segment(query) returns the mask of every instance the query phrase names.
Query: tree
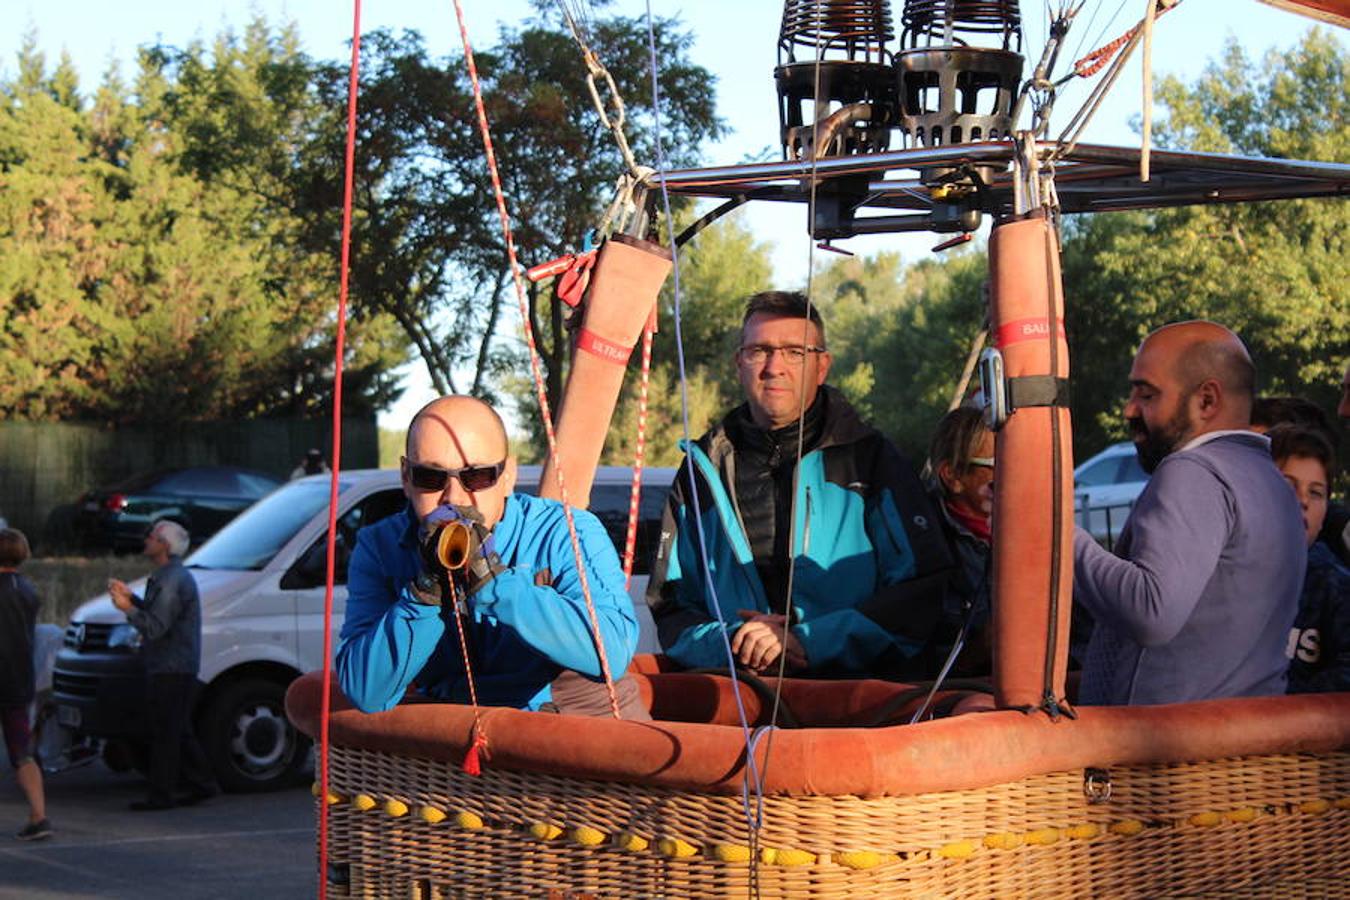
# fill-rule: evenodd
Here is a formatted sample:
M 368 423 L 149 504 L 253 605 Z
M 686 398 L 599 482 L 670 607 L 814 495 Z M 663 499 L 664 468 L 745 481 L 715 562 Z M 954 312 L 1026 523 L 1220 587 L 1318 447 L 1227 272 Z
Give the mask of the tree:
M 1245 339 L 1257 365 L 1260 391 L 1270 394 L 1299 394 L 1331 409 L 1350 344 L 1350 275 L 1344 236 L 1350 224 L 1350 208 L 1332 199 L 1193 207 L 1082 218 L 1065 229 L 1064 260 L 1070 347 L 1074 362 L 1075 430 L 1079 453 L 1095 451 L 1107 440 L 1124 434 L 1119 412 L 1132 351 L 1147 332 L 1169 321 L 1201 317 L 1225 323 Z M 1163 81 L 1158 95 L 1166 110 L 1156 130 L 1161 147 L 1345 162 L 1350 159 L 1350 140 L 1344 124 L 1350 105 L 1350 55 L 1324 31 L 1313 28 L 1291 51 L 1271 53 L 1258 67 L 1235 44 L 1189 88 L 1172 77 Z
M 257 17 L 240 36 L 228 31 L 216 37 L 209 49 L 197 42 L 181 50 L 159 46 L 148 49 L 138 91 L 144 115 L 161 120 L 182 138 L 182 151 L 175 160 L 187 173 L 226 195 L 236 234 L 253 245 L 278 345 L 270 377 L 254 384 L 252 397 L 240 401 L 258 412 L 277 411 L 300 415 L 324 413 L 331 409 L 338 266 L 338 247 L 313 241 L 308 171 L 302 161 L 328 141 L 325 114 L 316 85 L 319 67 L 302 52 L 293 26 L 274 29 Z M 344 365 L 344 405 L 349 413 L 370 413 L 389 404 L 400 394 L 392 372 L 406 359 L 405 342 L 389 316 L 355 303 L 350 306 Z M 337 222 L 341 206 L 337 202 L 317 213 L 327 222 Z
M 429 58 L 418 34 L 378 32 L 363 37 L 352 276 L 353 294 L 364 310 L 386 312 L 396 319 L 421 358 L 437 390 L 491 396 L 505 375 L 521 369 L 521 346 L 503 332 L 514 320 L 515 296 L 462 60 Z M 497 48 L 475 54 L 486 108 L 522 267 L 548 261 L 582 245 L 585 234 L 597 225 L 616 177 L 626 169 L 613 140 L 595 114 L 585 82 L 586 68 L 569 34 L 536 22 L 520 30 L 503 29 Z M 669 19 L 654 23 L 664 99 L 663 119 L 668 163 L 678 166 L 695 162 L 702 142 L 721 133 L 713 113 L 712 76 L 685 61 L 691 38 Z M 645 22 L 615 17 L 594 23 L 587 38 L 613 75 L 630 115 L 629 139 L 639 160 L 653 160 Z M 336 240 L 335 224 L 320 217 L 340 196 L 341 131 L 335 120 L 347 93 L 345 66 L 325 67 L 319 93 L 330 114 L 327 142 L 308 159 L 311 226 L 316 243 L 331 248 Z M 563 381 L 568 340 L 549 286 L 528 284 L 527 307 L 543 359 L 551 402 L 557 403 Z
M 18 418 L 74 418 L 143 423 L 319 411 L 331 402 L 334 263 L 299 246 L 297 222 L 287 203 L 287 150 L 268 155 L 281 144 L 300 147 L 304 133 L 279 103 L 308 93 L 308 64 L 285 38 L 274 40 L 265 25 L 256 22 L 242 41 L 223 34 L 210 55 L 198 44 L 182 52 L 156 48 L 143 52 L 133 93 L 113 68 L 86 105 L 67 60 L 50 75 L 29 41 L 16 80 L 0 87 L 0 164 L 8 190 L 0 193 L 0 415 Z M 373 320 L 355 326 L 349 344 L 354 368 L 347 382 L 351 409 L 372 409 L 394 396 L 389 371 L 401 358 L 398 336 L 384 322 Z

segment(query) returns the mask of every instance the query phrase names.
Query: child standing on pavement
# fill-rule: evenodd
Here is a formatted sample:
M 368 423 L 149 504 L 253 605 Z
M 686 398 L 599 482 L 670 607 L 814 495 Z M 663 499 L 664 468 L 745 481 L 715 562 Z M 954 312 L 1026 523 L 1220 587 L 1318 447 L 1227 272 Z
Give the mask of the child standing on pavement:
M 35 695 L 34 639 L 39 601 L 33 585 L 16 570 L 30 557 L 30 550 L 26 536 L 16 529 L 0 528 L 0 722 L 9 759 L 29 806 L 29 822 L 15 834 L 19 840 L 35 840 L 49 837 L 53 833 L 45 812 L 45 800 L 41 773 L 33 754 L 33 743 L 29 719 L 29 708 Z

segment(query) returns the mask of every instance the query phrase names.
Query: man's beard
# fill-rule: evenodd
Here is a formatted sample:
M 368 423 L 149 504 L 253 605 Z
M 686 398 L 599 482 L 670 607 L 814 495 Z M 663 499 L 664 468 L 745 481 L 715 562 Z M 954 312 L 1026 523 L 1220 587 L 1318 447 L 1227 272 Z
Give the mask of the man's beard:
M 1141 466 L 1145 472 L 1151 474 L 1166 456 L 1179 449 L 1190 430 L 1192 423 L 1188 409 L 1189 396 L 1181 398 L 1176 414 L 1159 428 L 1149 429 L 1142 418 L 1129 419 L 1127 423 L 1135 442 L 1136 452 Z

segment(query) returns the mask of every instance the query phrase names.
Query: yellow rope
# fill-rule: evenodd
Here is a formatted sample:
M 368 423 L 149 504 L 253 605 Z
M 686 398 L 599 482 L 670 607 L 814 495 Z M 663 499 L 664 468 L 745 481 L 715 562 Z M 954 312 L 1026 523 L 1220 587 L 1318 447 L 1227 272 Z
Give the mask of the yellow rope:
M 821 853 L 798 848 L 760 847 L 757 862 L 786 868 L 830 863 L 856 870 L 870 869 L 906 858 L 930 858 L 962 860 L 975 856 L 980 850 L 1009 851 L 1024 847 L 1048 847 L 1063 839 L 1089 841 L 1107 834 L 1128 839 L 1149 830 L 1187 825 L 1203 828 L 1252 823 L 1264 814 L 1258 807 L 1242 807 L 1221 811 L 1203 811 L 1177 821 L 1124 819 L 1105 824 L 1087 823 L 1036 829 L 1025 832 L 995 832 L 978 839 L 953 840 L 928 853 L 910 857 L 892 852 L 855 849 Z M 589 848 L 610 847 L 632 853 L 652 851 L 671 859 L 702 857 L 731 864 L 754 863 L 752 847 L 722 842 L 704 845 L 669 836 L 654 840 L 632 831 L 607 832 L 587 825 L 565 826 L 541 820 L 522 830 L 538 840 L 551 841 L 566 835 L 571 842 Z M 408 816 L 410 805 L 395 796 L 381 799 L 359 792 L 348 800 L 336 790 L 328 791 L 327 804 L 349 803 L 357 812 L 380 809 L 394 819 Z M 451 813 L 430 804 L 417 807 L 417 818 L 433 826 L 448 822 L 467 831 L 486 828 L 485 820 L 475 812 L 462 810 Z M 1350 811 L 1350 796 L 1333 800 L 1315 799 L 1283 803 L 1284 810 L 1320 817 L 1335 810 Z M 320 789 L 316 783 L 310 790 L 317 797 Z

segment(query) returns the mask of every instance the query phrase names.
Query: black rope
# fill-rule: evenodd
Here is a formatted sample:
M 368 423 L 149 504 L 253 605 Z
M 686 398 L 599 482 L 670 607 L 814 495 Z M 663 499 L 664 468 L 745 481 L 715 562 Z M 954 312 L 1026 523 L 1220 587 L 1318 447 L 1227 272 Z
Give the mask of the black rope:
M 735 677 L 751 688 L 767 709 L 772 707 L 776 691 L 756 673 L 738 666 Z M 803 727 L 784 701 L 779 700 L 779 716 L 782 721 L 775 723 L 778 727 L 795 729 Z M 730 677 L 732 672 L 724 667 L 708 667 L 688 670 L 686 674 L 703 674 Z

